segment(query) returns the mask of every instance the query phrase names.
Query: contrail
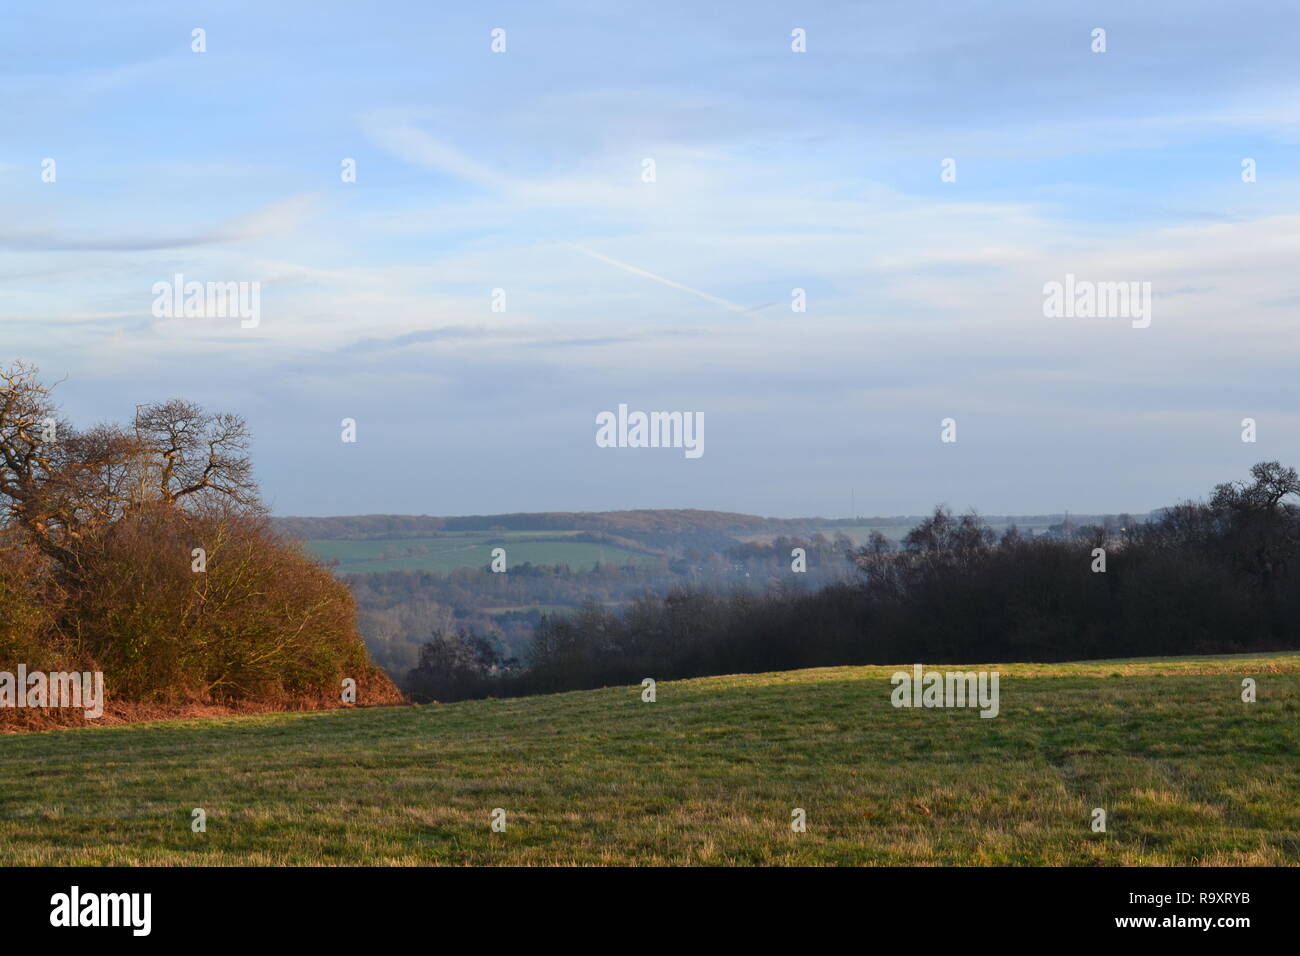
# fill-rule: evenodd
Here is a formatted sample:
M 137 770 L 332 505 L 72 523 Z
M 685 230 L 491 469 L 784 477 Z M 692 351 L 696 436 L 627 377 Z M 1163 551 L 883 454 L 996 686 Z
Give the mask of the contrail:
M 692 294 L 705 300 L 721 306 L 735 313 L 745 313 L 752 310 L 725 299 L 700 290 L 689 287 L 674 281 L 575 244 L 570 244 L 584 254 L 633 274 L 650 279 L 672 288 Z

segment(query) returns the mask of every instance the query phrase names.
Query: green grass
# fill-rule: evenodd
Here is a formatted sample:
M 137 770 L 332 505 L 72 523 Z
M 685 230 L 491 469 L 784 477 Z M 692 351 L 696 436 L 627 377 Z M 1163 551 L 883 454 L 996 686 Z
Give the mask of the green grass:
M 105 727 L 0 737 L 0 864 L 860 864 L 1239 865 L 1300 863 L 1300 654 L 1045 665 L 1001 664 L 1001 716 L 984 720 L 971 710 L 896 710 L 889 705 L 891 668 L 837 668 L 659 683 L 657 703 L 642 703 L 638 686 L 521 699 Z M 1088 823 L 1094 806 L 1108 810 L 1108 833 L 1092 833 Z M 207 833 L 190 832 L 190 812 L 197 806 L 208 811 Z M 1240 701 L 1241 677 L 1258 680 L 1258 703 Z M 489 814 L 496 806 L 507 810 L 507 832 L 492 833 Z M 791 832 L 791 809 L 807 810 L 807 833 Z
M 317 540 L 303 542 L 308 551 L 322 560 L 338 560 L 336 571 L 340 574 L 387 571 L 425 571 L 448 573 L 459 568 L 480 568 L 489 564 L 493 548 L 502 546 L 506 550 L 508 568 L 527 562 L 549 565 L 567 564 L 575 571 L 588 569 L 598 561 L 619 565 L 657 563 L 658 558 L 622 548 L 588 542 L 561 540 L 576 535 L 578 531 L 516 532 L 455 532 L 429 537 L 405 539 Z

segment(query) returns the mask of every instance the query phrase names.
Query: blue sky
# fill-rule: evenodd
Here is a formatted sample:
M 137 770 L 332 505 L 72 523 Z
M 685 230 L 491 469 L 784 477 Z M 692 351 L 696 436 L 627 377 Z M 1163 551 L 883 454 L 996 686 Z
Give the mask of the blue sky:
M 992 513 L 1143 510 L 1202 493 L 1265 457 L 1300 463 L 1296 332 L 1300 303 L 1300 61 L 1293 48 L 1300 12 L 1285 3 L 883 3 L 609 4 L 223 3 L 50 3 L 6 11 L 0 34 L 0 356 L 39 363 L 75 420 L 128 419 L 136 403 L 182 395 L 250 419 L 263 489 L 277 514 L 432 513 L 699 507 L 783 515 L 847 515 L 852 489 L 860 514 L 920 513 L 939 501 Z M 619 406 L 704 413 L 706 452 L 596 447 L 595 415 Z M 262 321 L 252 330 L 229 318 L 154 318 L 152 286 L 179 272 L 191 280 L 261 282 Z M 1042 286 L 1069 273 L 1099 281 L 1150 281 L 1153 320 L 1044 318 Z M 357 419 L 358 443 L 340 442 L 342 418 Z M 1239 440 L 1244 416 L 1258 421 L 1258 443 Z M 957 419 L 958 442 L 939 442 L 944 417 Z M 807 290 L 807 312 L 790 311 L 791 289 Z M 807 53 L 791 52 L 791 29 L 807 31 Z M 340 181 L 342 159 L 356 159 L 357 182 Z M 490 51 L 492 29 L 506 29 L 506 53 Z M 942 159 L 956 160 L 956 182 L 940 182 Z M 206 53 L 191 52 L 193 28 L 206 30 Z M 1106 53 L 1091 52 L 1095 27 L 1106 29 Z M 1257 182 L 1241 182 L 1245 157 L 1257 162 Z M 41 181 L 43 159 L 57 161 L 56 182 Z M 506 290 L 507 311 L 490 310 L 495 288 Z M 642 182 L 643 159 L 655 160 L 656 182 Z

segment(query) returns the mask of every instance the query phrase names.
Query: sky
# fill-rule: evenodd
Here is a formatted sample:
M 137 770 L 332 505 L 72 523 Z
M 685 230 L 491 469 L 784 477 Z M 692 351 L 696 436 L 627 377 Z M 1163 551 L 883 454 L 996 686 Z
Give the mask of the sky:
M 0 19 L 0 364 L 37 363 L 74 421 L 129 420 L 136 404 L 182 396 L 248 418 L 262 492 L 277 515 L 482 513 L 699 507 L 780 516 L 921 514 L 939 503 L 996 514 L 1139 512 L 1204 494 L 1264 459 L 1300 464 L 1300 58 L 1294 53 L 1300 9 L 1288 3 L 1115 2 L 697 3 L 164 2 L 14 4 Z M 596 416 L 620 406 L 703 416 L 703 455 L 672 448 L 600 447 Z M 1149 325 L 1122 316 L 1046 316 L 1045 283 L 1079 281 L 1150 283 Z M 258 283 L 260 316 L 157 314 L 155 285 L 183 281 Z M 1243 442 L 1243 418 L 1255 419 L 1255 442 Z

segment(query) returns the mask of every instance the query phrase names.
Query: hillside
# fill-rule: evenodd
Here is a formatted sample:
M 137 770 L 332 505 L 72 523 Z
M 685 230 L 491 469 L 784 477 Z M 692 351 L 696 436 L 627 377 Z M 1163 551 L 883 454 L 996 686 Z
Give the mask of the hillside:
M 442 516 L 376 515 L 324 517 L 285 517 L 276 519 L 281 529 L 290 536 L 310 540 L 421 537 L 441 532 L 490 531 L 559 531 L 570 530 L 672 534 L 708 531 L 741 534 L 772 532 L 793 533 L 834 523 L 822 518 L 777 519 L 736 513 L 691 509 L 645 509 L 611 512 L 550 512 L 465 516 Z
M 1001 715 L 987 720 L 968 710 L 895 710 L 890 704 L 889 667 L 848 667 L 660 683 L 656 703 L 642 703 L 638 687 L 444 705 L 258 716 L 74 730 L 0 738 L 0 864 L 927 864 L 1300 864 L 1300 764 L 1294 758 L 1294 729 L 1300 702 L 1300 654 L 1001 666 Z M 1108 833 L 1091 833 L 1088 816 L 1095 806 L 1109 812 Z M 1259 681 L 1259 702 L 1242 703 L 1239 684 L 1246 675 Z M 791 809 L 807 810 L 807 833 L 791 832 Z M 207 811 L 207 833 L 190 832 L 191 810 Z M 491 832 L 490 813 L 505 808 L 507 832 Z
M 925 517 L 921 516 L 863 517 L 853 519 L 799 518 L 782 519 L 736 513 L 691 509 L 649 509 L 611 512 L 545 512 L 453 517 L 390 515 L 273 518 L 273 525 L 281 534 L 304 543 L 313 556 L 330 563 L 339 574 L 403 571 L 448 573 L 459 568 L 481 568 L 489 562 L 493 547 L 506 548 L 512 565 L 524 562 L 586 568 L 597 562 L 619 565 L 647 565 L 692 551 L 722 554 L 745 543 L 766 543 L 779 536 L 804 537 L 820 533 L 829 538 L 840 535 L 860 547 L 875 530 L 896 541 Z M 999 531 L 1013 524 L 1027 534 L 1041 534 L 1067 517 L 1060 515 L 986 516 L 989 525 Z M 1074 515 L 1075 524 L 1100 523 L 1108 516 Z
M 777 518 L 737 513 L 695 509 L 642 509 L 606 512 L 543 512 L 469 516 L 375 515 L 312 517 L 285 516 L 273 519 L 277 527 L 288 536 L 303 540 L 364 540 L 435 536 L 442 532 L 499 531 L 592 531 L 636 537 L 644 534 L 667 535 L 686 535 L 698 533 L 719 533 L 737 537 L 767 534 L 801 534 L 858 527 L 869 528 L 912 527 L 926 516 L 908 515 L 828 519 L 820 517 Z M 1046 526 L 1067 517 L 1062 514 L 985 516 L 994 525 Z M 1103 515 L 1073 515 L 1073 521 L 1081 523 L 1097 520 Z

